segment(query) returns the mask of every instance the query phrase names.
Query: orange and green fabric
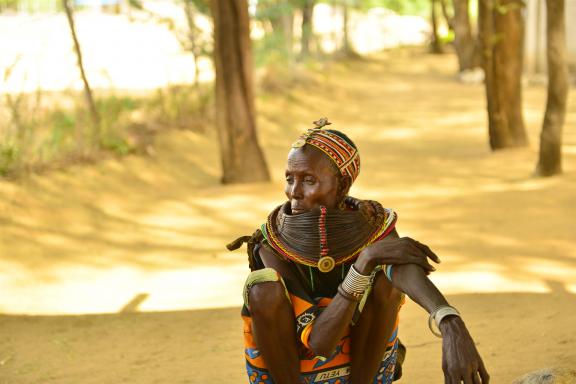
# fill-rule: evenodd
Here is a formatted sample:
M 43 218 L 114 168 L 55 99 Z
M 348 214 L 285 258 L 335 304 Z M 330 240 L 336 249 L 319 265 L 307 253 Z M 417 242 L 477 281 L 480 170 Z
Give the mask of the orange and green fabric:
M 252 324 L 247 293 L 252 285 L 264 282 L 279 281 L 284 285 L 288 297 L 294 310 L 300 359 L 301 384 L 347 384 L 349 380 L 351 362 L 350 357 L 351 340 L 349 329 L 337 345 L 332 355 L 327 360 L 315 356 L 308 346 L 308 337 L 314 325 L 314 320 L 325 307 L 331 302 L 332 298 L 326 297 L 310 298 L 308 294 L 295 285 L 283 280 L 271 267 L 253 271 L 248 277 L 244 292 L 245 303 L 242 310 L 242 315 L 244 326 L 244 339 L 246 366 L 249 382 L 256 384 L 275 384 L 259 351 L 252 334 Z M 393 382 L 398 346 L 397 332 L 398 326 L 397 319 L 394 332 L 388 341 L 386 351 L 379 369 L 373 380 L 373 384 L 388 384 Z M 360 311 L 363 305 L 363 300 L 359 305 Z

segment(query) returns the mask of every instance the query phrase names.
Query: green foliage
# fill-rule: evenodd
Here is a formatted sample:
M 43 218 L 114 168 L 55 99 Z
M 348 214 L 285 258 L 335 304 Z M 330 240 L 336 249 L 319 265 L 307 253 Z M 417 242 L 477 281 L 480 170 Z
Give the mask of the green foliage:
M 14 172 L 18 162 L 19 156 L 19 151 L 17 147 L 13 144 L 7 143 L 0 143 L 0 177 L 5 177 L 10 175 Z
M 203 126 L 209 118 L 213 104 L 213 92 L 211 86 L 207 87 L 174 86 L 162 89 L 158 89 L 154 97 L 147 101 L 147 108 L 153 120 L 162 125 L 170 125 L 175 128 L 201 130 Z
M 288 51 L 284 35 L 280 32 L 271 32 L 263 36 L 263 39 L 253 41 L 254 53 L 254 63 L 257 68 L 264 67 L 270 65 L 287 65 L 291 57 L 291 52 Z
M 57 0 L 0 0 L 0 12 L 11 11 L 22 11 L 31 13 L 38 12 L 48 12 L 61 11 L 62 7 L 61 2 Z
M 55 110 L 48 114 L 47 125 L 52 127 L 49 139 L 45 141 L 46 150 L 52 152 L 58 152 L 62 148 L 69 145 L 72 140 L 73 142 L 73 136 L 76 124 L 76 116 L 71 112 L 63 110 Z
M 256 20 L 274 20 L 279 19 L 283 15 L 288 14 L 294 11 L 295 7 L 294 1 L 284 0 L 259 0 L 257 5 L 256 16 Z
M 89 128 L 91 121 L 81 94 L 73 93 L 51 95 L 33 94 L 23 94 L 15 96 L 20 102 L 10 104 L 11 111 L 3 114 L 5 121 L 0 121 L 0 169 L 0 177 L 14 177 L 33 170 L 65 166 L 78 159 L 95 158 L 107 153 L 120 156 L 132 153 L 148 153 L 153 143 L 153 136 L 159 129 L 168 128 L 190 129 L 200 131 L 209 123 L 213 101 L 211 87 L 178 86 L 159 90 L 153 94 L 133 96 L 129 95 L 117 95 L 101 96 L 96 99 L 96 106 L 101 116 L 99 136 L 94 138 Z M 21 117 L 18 120 L 10 117 L 16 115 Z M 0 107 L 7 107 L 9 103 L 3 103 Z M 42 99 L 50 99 L 43 103 Z
M 100 136 L 97 143 L 100 148 L 121 155 L 125 155 L 134 151 L 137 149 L 130 145 L 127 139 L 127 128 L 129 125 L 129 116 L 130 112 L 135 110 L 141 103 L 133 97 L 113 95 L 105 98 L 101 98 L 96 101 L 96 106 L 101 117 L 100 126 Z
M 186 2 L 191 4 L 197 12 L 201 13 L 201 14 L 209 16 L 210 14 L 210 6 L 209 1 L 211 0 L 183 0 L 186 4 Z
M 428 16 L 430 11 L 431 1 L 429 0 L 361 0 L 360 5 L 362 8 L 367 9 L 377 7 L 384 7 L 402 15 L 409 15 Z

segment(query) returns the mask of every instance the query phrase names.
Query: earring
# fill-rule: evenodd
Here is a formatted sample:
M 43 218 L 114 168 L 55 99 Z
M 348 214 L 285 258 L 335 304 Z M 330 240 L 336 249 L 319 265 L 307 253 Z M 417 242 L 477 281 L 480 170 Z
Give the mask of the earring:
M 346 197 L 344 197 L 340 202 L 338 206 L 339 209 L 342 210 L 346 210 L 347 208 L 346 201 Z

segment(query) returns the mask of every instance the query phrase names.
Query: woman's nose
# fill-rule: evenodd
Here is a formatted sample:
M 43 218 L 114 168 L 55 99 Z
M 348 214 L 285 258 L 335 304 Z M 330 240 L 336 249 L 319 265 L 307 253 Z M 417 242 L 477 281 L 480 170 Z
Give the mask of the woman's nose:
M 302 199 L 303 197 L 302 183 L 295 181 L 294 181 L 293 185 L 292 183 L 291 197 L 295 199 Z

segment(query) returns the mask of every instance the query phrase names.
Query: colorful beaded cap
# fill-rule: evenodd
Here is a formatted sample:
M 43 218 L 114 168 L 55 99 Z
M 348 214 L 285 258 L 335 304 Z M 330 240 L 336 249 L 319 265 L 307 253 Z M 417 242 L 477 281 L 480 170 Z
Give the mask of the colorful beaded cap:
M 332 124 L 326 118 L 322 118 L 314 122 L 315 127 L 310 129 L 299 137 L 299 139 L 292 144 L 292 148 L 298 148 L 308 144 L 317 148 L 327 155 L 337 166 L 342 175 L 351 177 L 353 183 L 358 176 L 360 169 L 360 159 L 358 151 L 352 144 L 348 142 L 340 132 L 331 130 L 322 129 L 324 126 Z

